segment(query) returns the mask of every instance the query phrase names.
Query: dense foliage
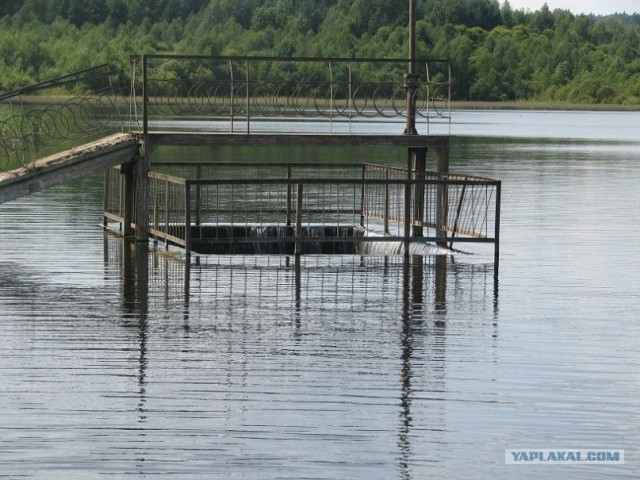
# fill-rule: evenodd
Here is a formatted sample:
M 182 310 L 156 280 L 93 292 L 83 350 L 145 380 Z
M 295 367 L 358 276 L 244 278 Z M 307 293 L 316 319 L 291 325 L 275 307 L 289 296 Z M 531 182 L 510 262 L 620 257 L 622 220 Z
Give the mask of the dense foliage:
M 131 53 L 170 53 L 232 55 L 406 57 L 408 50 L 408 1 L 380 0 L 3 0 L 0 7 L 0 90 L 6 90 L 106 61 L 125 67 Z M 418 0 L 417 38 L 419 57 L 451 58 L 454 77 L 454 98 L 465 100 L 505 100 L 530 99 L 582 103 L 640 104 L 640 15 L 576 16 L 567 11 L 549 9 L 546 4 L 538 11 L 513 10 L 507 0 L 501 4 L 496 0 Z

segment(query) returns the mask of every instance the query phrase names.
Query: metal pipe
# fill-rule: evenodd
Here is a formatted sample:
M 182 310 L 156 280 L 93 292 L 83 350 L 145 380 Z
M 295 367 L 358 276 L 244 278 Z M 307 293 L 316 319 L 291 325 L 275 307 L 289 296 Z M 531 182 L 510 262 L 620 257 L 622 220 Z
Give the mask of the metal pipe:
M 416 55 L 416 36 L 415 32 L 416 16 L 416 7 L 415 0 L 409 0 L 409 68 L 408 72 L 412 75 L 416 73 L 415 65 Z
M 408 73 L 404 75 L 403 84 L 406 91 L 406 125 L 404 135 L 417 135 L 415 122 L 416 112 L 416 93 L 418 86 L 418 77 L 416 73 L 415 63 L 416 59 L 415 17 L 416 8 L 415 5 L 415 0 L 409 0 L 409 56 Z

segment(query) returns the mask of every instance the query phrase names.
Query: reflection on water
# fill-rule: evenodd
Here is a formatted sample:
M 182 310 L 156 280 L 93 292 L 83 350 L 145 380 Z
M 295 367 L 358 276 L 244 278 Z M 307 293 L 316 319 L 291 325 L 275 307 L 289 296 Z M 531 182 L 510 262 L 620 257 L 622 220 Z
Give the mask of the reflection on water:
M 122 296 L 125 309 L 137 313 L 146 312 L 149 307 L 149 298 L 162 300 L 164 309 L 175 307 L 177 298 L 183 300 L 177 308 L 182 309 L 185 322 L 189 320 L 193 299 L 202 300 L 202 293 L 211 293 L 215 319 L 220 306 L 234 300 L 231 308 L 260 311 L 262 305 L 274 308 L 280 320 L 287 310 L 297 320 L 302 311 L 317 307 L 320 312 L 330 303 L 357 313 L 367 313 L 367 306 L 384 300 L 391 288 L 393 293 L 401 292 L 404 316 L 425 307 L 424 296 L 425 290 L 433 292 L 427 303 L 439 314 L 447 311 L 447 281 L 450 276 L 457 284 L 462 276 L 468 282 L 465 301 L 470 306 L 492 302 L 497 309 L 497 285 L 495 281 L 493 264 L 476 264 L 460 263 L 452 256 L 396 256 L 388 257 L 376 256 L 334 255 L 272 256 L 264 255 L 242 256 L 197 256 L 191 261 L 178 253 L 153 249 L 106 234 L 105 239 L 105 264 L 108 270 L 118 270 L 122 280 Z
M 104 244 L 106 277 L 117 271 L 122 283 L 122 318 L 118 326 L 138 333 L 129 351 L 137 380 L 136 405 L 140 432 L 144 431 L 147 445 L 135 454 L 145 466 L 140 472 L 178 474 L 183 470 L 170 468 L 156 456 L 158 430 L 183 439 L 162 449 L 184 462 L 186 441 L 198 462 L 244 472 L 242 478 L 265 478 L 261 470 L 267 468 L 269 477 L 299 478 L 311 469 L 333 478 L 351 470 L 350 478 L 415 477 L 447 448 L 442 433 L 447 427 L 444 397 L 456 393 L 447 387 L 447 348 L 469 350 L 469 361 L 485 363 L 495 357 L 497 334 L 497 302 L 492 264 L 462 264 L 450 257 L 270 256 L 205 256 L 186 261 L 182 255 L 147 249 L 106 234 Z M 424 449 L 432 440 L 437 444 L 432 451 Z
M 517 139 L 454 138 L 452 170 L 496 177 L 504 182 L 499 296 L 490 253 L 423 258 L 338 256 L 199 256 L 186 263 L 181 251 L 157 252 L 103 233 L 98 226 L 102 204 L 101 180 L 90 178 L 0 206 L 0 476 L 51 479 L 90 478 L 331 478 L 369 479 L 482 478 L 565 479 L 636 478 L 640 427 L 638 329 L 640 266 L 640 224 L 634 220 L 640 199 L 638 143 L 604 141 Z M 626 465 L 520 467 L 504 465 L 504 449 L 520 448 L 625 448 Z M 349 159 L 364 154 L 360 150 L 344 153 Z M 509 115 L 491 122 L 508 123 Z

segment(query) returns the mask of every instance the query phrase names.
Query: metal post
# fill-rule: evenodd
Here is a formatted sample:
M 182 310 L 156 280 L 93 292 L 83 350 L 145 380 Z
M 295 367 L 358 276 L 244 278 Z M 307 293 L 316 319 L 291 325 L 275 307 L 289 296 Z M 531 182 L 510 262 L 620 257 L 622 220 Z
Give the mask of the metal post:
M 104 173 L 104 180 L 103 203 L 103 228 L 108 228 L 108 218 L 105 214 L 108 212 L 110 191 L 111 191 L 111 184 L 110 180 L 112 172 L 111 169 L 106 169 Z
M 185 183 L 185 252 L 188 258 L 190 257 L 192 244 L 191 225 L 191 208 L 190 202 L 191 196 L 190 191 L 191 183 L 188 179 Z
M 445 228 L 448 220 L 448 190 L 447 186 L 443 184 L 439 184 L 437 188 L 436 221 L 436 236 L 442 240 L 435 242 L 440 246 L 446 247 L 447 233 Z M 447 174 L 449 171 L 449 144 L 447 139 L 447 142 L 438 146 L 436 149 L 437 157 L 437 172 L 441 174 Z
M 296 237 L 295 246 L 295 254 L 299 256 L 302 252 L 302 243 L 299 239 L 301 238 L 302 234 L 302 221 L 303 199 L 303 184 L 298 182 L 297 187 L 297 203 L 296 222 L 295 239 Z
M 352 134 L 352 110 L 354 106 L 353 91 L 352 65 L 352 61 L 348 61 L 348 72 L 349 80 L 348 78 L 349 86 L 348 84 L 349 104 L 349 133 Z
M 494 238 L 494 266 L 497 278 L 497 273 L 499 264 L 500 224 L 501 198 L 501 183 L 502 182 L 498 181 L 496 187 L 496 201 L 495 222 L 494 229 L 495 227 Z
M 414 197 L 413 226 L 413 236 L 418 237 L 423 237 L 425 194 L 426 159 L 427 150 L 424 148 L 411 148 L 409 151 L 410 159 L 409 161 L 414 173 L 414 178 L 416 182 L 414 186 Z
M 415 0 L 409 0 L 409 57 L 410 61 L 409 66 L 409 74 L 415 74 L 416 44 L 415 26 L 416 22 L 416 7 Z
M 137 182 L 136 215 L 136 242 L 147 243 L 149 239 L 149 217 L 148 198 L 149 182 L 148 175 L 150 168 L 150 155 L 151 149 L 148 135 L 149 125 L 149 99 L 148 76 L 148 56 L 142 55 L 143 79 L 143 140 L 145 145 L 144 154 L 137 157 L 135 164 L 135 178 Z
M 200 227 L 201 225 L 201 202 L 202 204 L 201 193 L 202 188 L 199 182 L 196 186 L 196 207 L 195 216 L 196 214 L 195 222 L 195 226 Z M 201 170 L 202 169 L 201 165 L 196 165 L 196 180 L 200 180 L 202 175 Z M 201 233 L 200 236 L 201 239 Z
M 389 235 L 390 231 L 389 227 L 390 205 L 390 194 L 389 175 L 389 171 L 388 167 L 385 171 L 385 194 L 384 217 L 384 233 Z
M 154 179 L 154 188 L 152 188 L 153 194 L 153 220 L 152 222 L 154 230 L 154 246 L 157 246 L 159 242 L 158 237 L 159 228 L 158 211 L 159 206 L 158 205 L 158 195 L 157 180 Z
M 165 244 L 165 250 L 168 251 L 169 247 L 168 237 L 169 233 L 170 217 L 169 219 L 170 205 L 170 193 L 169 182 L 165 178 L 164 182 L 165 186 L 165 203 L 164 216 L 165 220 L 164 229 L 165 235 L 164 240 Z M 155 180 L 157 185 L 158 180 Z
M 411 207 L 412 177 L 410 157 L 407 172 L 407 177 L 405 185 L 404 212 L 404 251 L 405 257 L 409 256 L 411 229 L 412 220 Z
M 143 80 L 143 133 L 145 141 L 148 133 L 149 100 L 148 79 L 148 60 L 146 56 L 142 54 Z
M 229 61 L 230 73 L 230 129 L 232 134 L 234 131 L 234 100 L 235 102 L 234 93 L 235 86 L 234 81 L 234 77 L 233 64 L 232 60 Z
M 145 151 L 143 155 L 137 157 L 136 166 L 137 193 L 136 197 L 136 241 L 146 243 L 149 239 L 149 210 L 148 206 L 149 198 L 149 181 L 148 174 L 150 170 L 150 164 L 148 138 L 145 136 Z
M 363 228 L 365 225 L 365 213 L 366 191 L 367 187 L 366 186 L 366 167 L 365 163 L 362 166 L 362 182 L 361 187 L 360 210 L 360 224 Z
M 289 163 L 287 166 L 287 190 L 286 221 L 286 225 L 289 227 L 292 223 L 292 186 L 291 182 L 292 178 L 292 167 Z
M 250 90 L 249 81 L 250 83 L 249 65 L 248 60 L 245 60 L 246 80 L 246 92 L 247 126 L 247 134 L 250 134 Z
M 133 166 L 131 163 L 122 165 L 120 171 L 124 179 L 124 203 L 123 220 L 124 236 L 133 236 L 133 230 L 132 226 L 135 201 L 135 181 L 133 171 Z
M 419 77 L 416 73 L 415 68 L 416 49 L 415 26 L 416 9 L 415 0 L 409 0 L 409 58 L 408 73 L 404 75 L 403 82 L 403 86 L 406 92 L 406 111 L 407 117 L 404 135 L 417 135 L 415 122 L 416 112 L 416 92 L 419 86 Z

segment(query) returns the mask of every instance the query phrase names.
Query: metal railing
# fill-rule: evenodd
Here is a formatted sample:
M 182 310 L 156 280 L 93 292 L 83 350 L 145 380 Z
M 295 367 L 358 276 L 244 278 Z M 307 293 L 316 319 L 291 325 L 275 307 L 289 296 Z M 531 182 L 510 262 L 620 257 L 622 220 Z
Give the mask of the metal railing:
M 150 234 L 158 241 L 183 246 L 188 253 L 198 245 L 265 244 L 286 243 L 297 251 L 304 251 L 304 244 L 319 243 L 349 243 L 354 244 L 399 242 L 407 252 L 411 243 L 433 243 L 451 248 L 454 243 L 493 243 L 497 255 L 499 247 L 500 213 L 500 182 L 488 178 L 427 172 L 418 172 L 396 167 L 367 164 L 302 164 L 158 163 L 150 174 Z M 105 221 L 124 222 L 123 177 L 115 169 L 105 176 Z
M 135 92 L 142 97 L 142 130 L 145 134 L 151 131 L 183 130 L 231 132 L 289 132 L 297 125 L 285 124 L 276 120 L 296 118 L 315 121 L 313 128 L 334 133 L 354 133 L 357 129 L 356 122 L 404 118 L 407 114 L 407 86 L 403 77 L 408 59 L 332 58 L 304 57 L 292 58 L 158 55 L 131 56 Z M 415 82 L 412 88 L 416 120 L 425 124 L 428 132 L 430 122 L 437 120 L 450 122 L 451 72 L 449 60 L 417 59 Z

